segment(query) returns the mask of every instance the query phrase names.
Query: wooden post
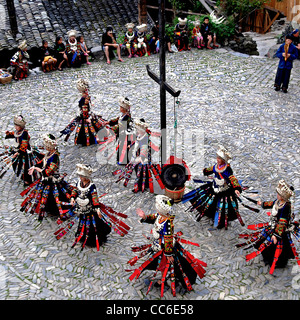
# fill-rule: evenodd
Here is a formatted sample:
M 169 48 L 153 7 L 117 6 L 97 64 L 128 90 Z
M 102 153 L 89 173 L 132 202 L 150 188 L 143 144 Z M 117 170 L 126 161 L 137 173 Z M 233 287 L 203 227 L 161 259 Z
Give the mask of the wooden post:
M 139 24 L 147 24 L 147 0 L 138 0 L 138 16 Z
M 16 13 L 14 4 L 14 0 L 6 0 L 7 8 L 9 17 L 10 25 L 12 33 L 13 36 L 15 37 L 18 32 L 18 28 L 17 24 Z

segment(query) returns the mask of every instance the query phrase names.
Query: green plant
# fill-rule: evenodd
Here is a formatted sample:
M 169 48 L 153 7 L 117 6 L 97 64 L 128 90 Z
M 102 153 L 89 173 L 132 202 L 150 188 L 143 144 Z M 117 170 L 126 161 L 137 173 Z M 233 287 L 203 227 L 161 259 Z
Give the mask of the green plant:
M 217 6 L 220 7 L 226 16 L 231 16 L 233 15 L 238 17 L 237 13 L 243 16 L 245 16 L 252 12 L 253 10 L 262 8 L 263 5 L 269 2 L 269 0 L 218 0 L 217 2 Z

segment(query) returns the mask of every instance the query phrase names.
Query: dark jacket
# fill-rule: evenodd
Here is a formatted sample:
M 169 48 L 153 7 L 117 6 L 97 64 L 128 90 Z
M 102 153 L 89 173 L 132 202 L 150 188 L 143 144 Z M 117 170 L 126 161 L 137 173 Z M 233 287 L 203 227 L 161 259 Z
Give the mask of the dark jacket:
M 289 47 L 288 54 L 289 52 L 290 56 L 285 62 L 285 57 L 282 56 L 282 53 L 285 52 L 284 46 L 286 45 L 284 44 L 282 44 L 278 49 L 276 53 L 276 56 L 280 59 L 278 67 L 280 69 L 292 69 L 293 67 L 293 60 L 297 59 L 298 57 L 298 51 L 295 45 L 291 43 Z

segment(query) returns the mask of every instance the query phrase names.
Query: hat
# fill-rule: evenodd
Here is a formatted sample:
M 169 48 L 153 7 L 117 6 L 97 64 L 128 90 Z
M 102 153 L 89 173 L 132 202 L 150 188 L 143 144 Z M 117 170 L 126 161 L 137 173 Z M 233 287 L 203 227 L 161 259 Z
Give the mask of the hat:
M 187 18 L 181 19 L 182 18 L 178 18 L 179 22 L 179 25 L 186 25 L 187 21 Z
M 170 214 L 170 213 L 172 209 L 172 205 L 174 201 L 170 198 L 164 195 L 157 195 L 155 199 L 156 199 L 156 203 L 155 203 L 157 211 L 162 214 Z
M 75 36 L 73 37 L 77 37 L 77 31 L 75 30 L 71 30 L 67 32 L 67 34 L 69 38 Z
M 79 164 L 75 165 L 77 166 L 77 171 L 76 173 L 81 176 L 88 178 L 90 178 L 92 173 L 96 171 L 91 167 L 91 166 L 83 164 Z
M 220 145 L 218 150 L 217 152 L 217 156 L 218 156 L 223 159 L 226 163 L 229 163 L 232 158 L 231 154 L 229 152 L 226 148 L 221 145 Z
M 54 149 L 57 147 L 57 142 L 55 138 L 52 134 L 44 134 L 42 138 L 43 138 L 44 145 L 49 148 Z
M 14 117 L 14 124 L 20 126 L 22 128 L 24 128 L 26 124 L 26 122 L 23 117 L 22 115 L 18 115 Z
M 293 40 L 293 39 L 292 35 L 286 35 L 285 40 L 289 39 L 292 40 Z
M 119 103 L 121 107 L 129 111 L 130 110 L 130 106 L 131 106 L 128 98 L 124 97 L 120 97 L 119 99 Z
M 144 130 L 145 131 L 147 130 L 149 126 L 148 123 L 147 124 L 143 118 L 142 119 L 136 120 L 134 122 L 136 126 Z
M 292 33 L 292 34 L 296 34 L 298 31 L 299 33 L 299 29 L 295 29 Z
M 194 21 L 193 22 L 194 26 L 200 26 L 200 20 L 196 20 Z
M 83 93 L 85 91 L 89 88 L 89 84 L 87 80 L 83 79 L 79 79 L 76 84 L 78 90 Z
M 294 196 L 293 188 L 291 187 L 282 179 L 278 183 L 276 190 L 279 195 L 286 200 L 287 200 L 292 196 Z
M 134 23 L 128 23 L 124 26 L 128 29 L 133 29 L 135 25 Z
M 142 24 L 136 27 L 138 30 L 138 31 L 143 32 L 147 30 L 147 24 Z
M 21 50 L 23 50 L 27 48 L 27 44 L 26 40 L 24 40 L 19 44 L 18 48 Z

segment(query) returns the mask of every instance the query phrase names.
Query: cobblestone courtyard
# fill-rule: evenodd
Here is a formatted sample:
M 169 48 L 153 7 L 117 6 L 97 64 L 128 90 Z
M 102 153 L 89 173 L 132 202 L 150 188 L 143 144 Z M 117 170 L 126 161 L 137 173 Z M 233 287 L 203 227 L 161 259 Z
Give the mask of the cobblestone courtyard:
M 240 55 L 224 49 L 211 51 L 192 51 L 166 55 L 167 82 L 177 90 L 181 90 L 180 105 L 177 109 L 179 133 L 184 134 L 186 143 L 192 140 L 191 132 L 197 132 L 201 138 L 198 149 L 191 152 L 185 151 L 186 161 L 193 173 L 201 177 L 202 167 L 214 164 L 217 144 L 226 145 L 233 155 L 232 166 L 235 174 L 243 183 L 258 191 L 259 197 L 264 200 L 272 200 L 276 197 L 275 188 L 279 179 L 284 178 L 295 186 L 296 194 L 295 205 L 296 220 L 299 220 L 300 193 L 299 167 L 300 163 L 299 132 L 299 105 L 300 85 L 299 60 L 295 62 L 288 93 L 274 92 L 273 85 L 278 61 L 261 57 L 251 57 Z M 73 171 L 76 163 L 84 161 L 98 169 L 93 178 L 100 195 L 109 192 L 101 200 L 116 209 L 127 214 L 131 232 L 123 238 L 112 232 L 106 244 L 98 251 L 94 248 L 71 248 L 76 225 L 66 237 L 58 241 L 52 233 L 58 229 L 55 219 L 49 216 L 40 224 L 36 216 L 24 214 L 19 211 L 23 186 L 10 170 L 0 181 L 0 299 L 42 299 L 61 300 L 120 299 L 124 300 L 159 299 L 160 291 L 154 287 L 146 297 L 146 287 L 143 282 L 147 274 L 142 274 L 136 283 L 130 283 L 126 263 L 133 255 L 130 249 L 132 245 L 144 243 L 143 234 L 147 235 L 151 226 L 139 224 L 135 209 L 140 206 L 146 213 L 154 212 L 154 196 L 148 192 L 135 194 L 131 192 L 132 186 L 124 188 L 122 184 L 117 184 L 111 173 L 118 165 L 100 163 L 96 160 L 97 146 L 81 147 L 73 145 L 74 134 L 67 143 L 59 139 L 59 150 L 61 154 L 61 173 L 68 173 L 66 180 L 72 182 L 76 177 Z M 127 96 L 132 103 L 132 115 L 136 118 L 144 117 L 154 132 L 160 130 L 159 113 L 159 86 L 146 74 L 146 63 L 155 72 L 159 72 L 158 55 L 128 60 L 123 63 L 112 60 L 112 66 L 100 61 L 76 70 L 72 69 L 46 74 L 31 75 L 28 79 L 0 87 L 0 111 L 1 143 L 5 145 L 4 132 L 13 128 L 13 116 L 21 112 L 25 117 L 33 145 L 40 145 L 39 136 L 45 132 L 53 133 L 56 137 L 78 111 L 79 94 L 76 88 L 76 80 L 82 77 L 89 80 L 94 112 L 108 119 L 118 115 L 118 96 Z M 183 238 L 199 243 L 201 247 L 187 246 L 194 255 L 207 263 L 206 276 L 194 285 L 194 291 L 174 298 L 168 290 L 162 299 L 179 300 L 202 299 L 206 300 L 229 299 L 271 299 L 298 300 L 300 296 L 300 273 L 295 260 L 291 261 L 285 269 L 277 269 L 271 276 L 260 255 L 250 262 L 245 262 L 245 251 L 234 247 L 239 242 L 238 235 L 247 231 L 236 221 L 231 224 L 228 230 L 210 230 L 210 221 L 203 219 L 198 223 L 184 211 L 188 208 L 182 204 L 176 204 L 175 231 L 183 230 Z M 241 212 L 245 225 L 269 221 L 265 210 L 255 213 L 241 207 Z M 174 121 L 173 112 L 173 98 L 167 94 L 167 123 L 168 133 L 172 138 Z M 186 185 L 187 189 L 195 187 L 196 183 L 189 181 Z

